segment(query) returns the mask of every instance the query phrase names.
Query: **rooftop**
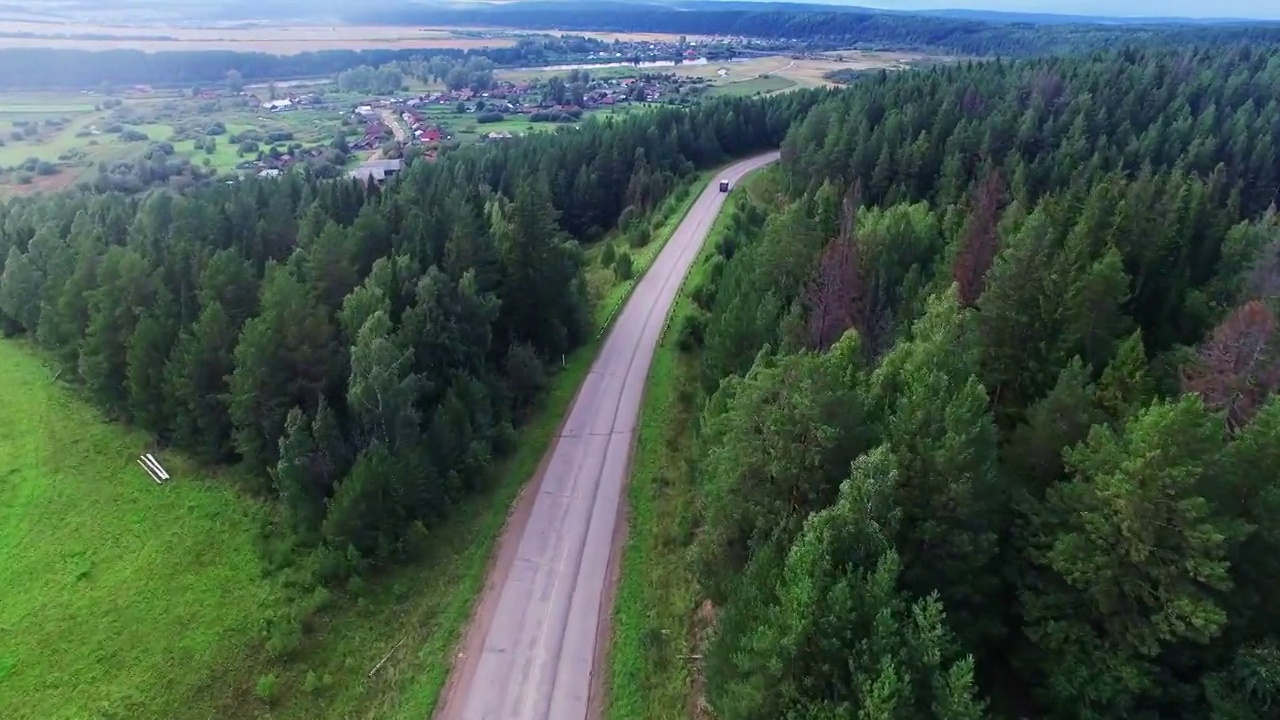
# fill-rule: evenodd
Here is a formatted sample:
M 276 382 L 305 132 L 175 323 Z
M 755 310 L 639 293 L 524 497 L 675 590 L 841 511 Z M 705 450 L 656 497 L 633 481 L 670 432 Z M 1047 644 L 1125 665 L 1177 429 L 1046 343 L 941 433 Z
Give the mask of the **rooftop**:
M 363 163 L 356 169 L 348 173 L 348 177 L 361 180 L 366 183 L 371 180 L 381 182 L 385 180 L 388 175 L 393 174 L 403 168 L 403 159 L 383 159 L 381 160 L 370 160 Z

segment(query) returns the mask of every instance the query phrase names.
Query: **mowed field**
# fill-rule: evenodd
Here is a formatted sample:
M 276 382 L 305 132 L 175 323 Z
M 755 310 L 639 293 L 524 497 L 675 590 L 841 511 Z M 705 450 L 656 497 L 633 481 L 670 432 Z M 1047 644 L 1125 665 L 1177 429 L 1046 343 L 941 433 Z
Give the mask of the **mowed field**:
M 262 507 L 233 491 L 231 482 L 208 477 L 174 454 L 160 456 L 175 482 L 159 487 L 135 463 L 147 446 L 147 436 L 104 421 L 98 413 L 55 382 L 50 371 L 20 341 L 0 340 L 0 495 L 0 717 L 10 720 L 106 717 L 183 717 L 189 696 L 202 695 L 245 655 L 256 638 L 262 609 L 276 604 L 274 589 L 261 580 L 253 541 Z
M 732 86 L 738 83 L 754 83 L 764 89 L 775 91 L 787 88 L 775 87 L 783 80 L 792 82 L 794 87 L 803 88 L 830 86 L 832 82 L 825 78 L 825 74 L 839 70 L 866 70 L 875 69 L 898 70 L 908 69 L 911 63 L 921 60 L 926 56 L 904 53 L 848 51 L 840 53 L 832 53 L 822 57 L 793 58 L 785 56 L 765 56 L 719 64 L 713 63 L 695 66 L 678 66 L 676 73 L 709 78 L 719 86 Z M 760 83 L 772 79 L 773 83 Z M 721 69 L 727 71 L 721 76 Z
M 873 69 L 904 70 L 921 61 L 942 59 L 917 54 L 894 52 L 873 52 L 850 50 L 811 57 L 795 58 L 782 55 L 754 57 L 727 62 L 639 68 L 627 66 L 592 68 L 588 65 L 582 66 L 595 77 L 622 77 L 645 73 L 674 73 L 680 75 L 705 78 L 712 83 L 710 95 L 746 95 L 768 94 L 799 88 L 825 87 L 836 85 L 824 75 L 839 70 L 868 70 Z M 497 70 L 498 78 L 514 81 L 565 74 L 564 69 L 544 70 L 533 68 Z
M 133 49 L 151 52 L 203 50 L 226 50 L 246 52 L 264 52 L 283 55 L 326 50 L 411 49 L 509 47 L 517 42 L 508 30 L 504 35 L 458 29 L 393 26 L 315 26 L 268 25 L 249 27 L 228 27 L 188 28 L 157 26 L 128 27 L 80 23 L 58 23 L 3 20 L 0 24 L 0 48 L 25 47 L 46 47 L 89 50 Z

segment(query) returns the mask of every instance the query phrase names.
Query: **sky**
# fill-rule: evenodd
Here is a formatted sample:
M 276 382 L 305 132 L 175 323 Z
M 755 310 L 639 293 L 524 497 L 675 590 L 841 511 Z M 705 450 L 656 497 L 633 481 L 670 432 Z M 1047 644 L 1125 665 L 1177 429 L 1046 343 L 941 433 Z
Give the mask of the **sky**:
M 965 9 L 1109 16 L 1149 16 L 1203 18 L 1242 18 L 1280 20 L 1280 0 L 845 0 L 849 4 L 888 9 L 912 10 L 931 9 Z

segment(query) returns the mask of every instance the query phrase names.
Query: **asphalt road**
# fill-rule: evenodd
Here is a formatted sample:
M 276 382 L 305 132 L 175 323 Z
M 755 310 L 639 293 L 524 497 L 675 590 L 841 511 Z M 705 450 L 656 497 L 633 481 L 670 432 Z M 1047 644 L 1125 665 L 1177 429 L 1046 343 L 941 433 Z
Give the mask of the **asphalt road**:
M 666 318 L 681 285 L 726 197 L 717 190 L 720 178 L 735 183 L 746 174 L 777 159 L 775 152 L 737 163 L 713 179 L 634 290 L 607 337 L 533 486 L 537 491 L 526 519 L 513 524 L 506 559 L 501 550 L 471 630 L 467 649 L 457 660 L 437 720 L 583 720 L 587 715 L 597 641 L 611 609 L 604 607 L 621 495 L 627 479 L 634 434 L 650 363 Z

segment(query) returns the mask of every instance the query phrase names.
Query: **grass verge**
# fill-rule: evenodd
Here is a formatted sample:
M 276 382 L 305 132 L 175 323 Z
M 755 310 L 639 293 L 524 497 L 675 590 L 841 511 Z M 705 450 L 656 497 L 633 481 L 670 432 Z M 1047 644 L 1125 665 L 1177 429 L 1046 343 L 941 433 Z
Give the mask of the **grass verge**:
M 693 618 L 700 596 L 687 551 L 692 540 L 696 494 L 691 464 L 697 411 L 696 388 L 697 356 L 678 347 L 684 324 L 695 310 L 688 293 L 700 284 L 718 240 L 726 230 L 729 213 L 724 211 L 717 219 L 677 299 L 667 330 L 654 356 L 646 386 L 628 490 L 628 525 L 614 615 L 605 715 L 610 720 L 669 719 L 692 717 L 691 704 L 694 700 Z M 735 189 L 728 202 L 732 203 L 742 190 Z
M 663 219 L 654 230 L 650 242 L 642 248 L 630 248 L 613 238 L 598 243 L 587 252 L 585 257 L 591 282 L 590 273 L 604 273 L 606 279 L 600 283 L 604 286 L 594 310 L 593 319 L 601 335 L 625 304 L 635 286 L 647 271 L 711 180 L 718 173 L 720 169 L 701 172 L 690 182 L 687 193 L 678 201 L 670 200 L 659 209 L 656 216 Z M 618 251 L 630 253 L 634 275 L 631 280 L 618 281 L 612 270 L 600 267 L 600 254 L 607 243 L 613 243 Z

